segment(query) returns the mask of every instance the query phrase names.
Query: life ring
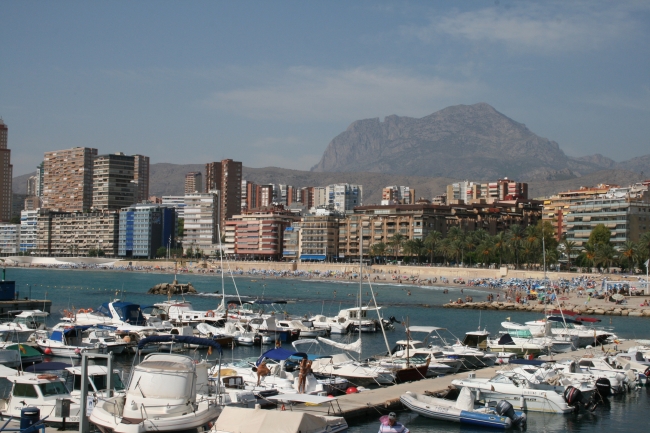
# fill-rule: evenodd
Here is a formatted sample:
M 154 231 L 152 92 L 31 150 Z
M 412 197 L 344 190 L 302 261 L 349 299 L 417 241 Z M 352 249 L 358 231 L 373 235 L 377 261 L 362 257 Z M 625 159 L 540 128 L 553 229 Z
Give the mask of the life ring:
M 86 310 L 84 309 L 80 309 L 76 312 L 79 314 L 82 313 L 86 313 Z
M 74 314 L 70 311 L 68 310 L 64 310 L 64 316 L 67 318 L 72 318 Z
M 38 379 L 51 380 L 55 380 L 59 377 L 53 374 L 42 374 L 37 376 Z
M 236 309 L 237 305 L 238 304 L 233 303 L 229 303 L 228 305 L 228 309 Z
M 206 316 L 209 317 L 215 317 L 215 312 L 213 310 L 209 310 L 206 312 Z
M 92 313 L 93 311 L 93 309 L 92 308 L 88 308 L 87 310 L 86 308 L 86 313 Z

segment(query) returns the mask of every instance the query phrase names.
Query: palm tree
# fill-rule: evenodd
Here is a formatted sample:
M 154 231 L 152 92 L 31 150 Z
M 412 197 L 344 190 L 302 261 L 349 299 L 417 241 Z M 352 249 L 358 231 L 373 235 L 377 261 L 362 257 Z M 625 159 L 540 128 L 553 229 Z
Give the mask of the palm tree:
M 442 234 L 437 231 L 431 231 L 427 236 L 424 242 L 427 249 L 430 254 L 430 260 L 433 264 L 434 257 L 439 245 L 442 238 Z
M 486 264 L 490 262 L 490 259 L 494 253 L 495 249 L 495 243 L 493 239 L 488 237 L 480 243 L 477 248 L 478 258 L 481 262 L 481 263 Z
M 573 241 L 571 241 L 565 238 L 562 243 L 562 244 L 564 248 L 564 253 L 566 254 L 568 261 L 568 267 L 570 273 L 571 267 L 571 257 L 577 250 L 577 244 Z
M 494 250 L 498 253 L 499 257 L 499 264 L 501 268 L 503 257 L 503 253 L 505 248 L 507 244 L 507 237 L 505 232 L 499 232 L 493 237 L 494 243 Z
M 374 258 L 378 257 L 382 257 L 386 255 L 387 248 L 386 244 L 382 242 L 378 242 L 371 245 L 370 250 L 370 255 Z
M 585 258 L 591 263 L 592 267 L 596 267 L 596 258 L 598 250 L 598 248 L 594 245 L 590 243 L 586 243 L 583 248 L 584 250 Z
M 616 249 L 610 244 L 606 244 L 601 246 L 597 250 L 596 256 L 596 260 L 600 263 L 607 266 L 608 272 L 611 267 L 614 260 L 616 260 L 618 253 Z
M 519 267 L 519 253 L 522 248 L 522 242 L 524 238 L 524 231 L 520 225 L 512 225 L 508 232 L 508 245 L 514 254 L 515 258 L 516 269 Z
M 402 246 L 407 238 L 405 237 L 407 236 L 400 234 L 402 233 L 395 233 L 392 237 L 390 241 L 390 245 L 393 249 L 395 256 L 395 260 L 397 261 L 399 253 L 402 248 Z
M 634 260 L 638 257 L 638 253 L 637 246 L 634 242 L 626 241 L 619 252 L 622 259 L 623 257 L 628 267 L 632 270 L 634 266 Z

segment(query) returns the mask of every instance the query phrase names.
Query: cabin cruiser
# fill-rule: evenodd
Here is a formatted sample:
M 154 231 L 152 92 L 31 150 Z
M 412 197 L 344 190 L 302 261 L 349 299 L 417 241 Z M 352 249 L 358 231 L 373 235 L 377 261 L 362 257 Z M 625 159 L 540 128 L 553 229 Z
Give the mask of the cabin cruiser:
M 547 351 L 547 347 L 533 343 L 526 339 L 518 339 L 515 341 L 508 333 L 500 335 L 502 336 L 497 340 L 487 339 L 487 349 L 492 352 L 507 353 L 524 356 L 528 355 L 532 356 L 536 356 Z
M 149 431 L 176 431 L 202 427 L 213 421 L 218 417 L 221 410 L 215 399 L 204 397 L 197 397 L 197 382 L 196 365 L 193 359 L 185 355 L 155 353 L 147 355 L 141 363 L 134 367 L 125 394 L 105 399 L 99 399 L 90 415 L 90 421 L 104 433 L 139 433 Z M 139 343 L 144 346 L 146 339 Z
M 17 419 L 21 418 L 21 409 L 28 406 L 39 408 L 41 418 L 48 417 L 45 421 L 46 425 L 58 426 L 62 424 L 64 419 L 56 415 L 55 407 L 58 399 L 67 399 L 71 401 L 70 408 L 70 416 L 65 419 L 65 425 L 78 424 L 80 412 L 79 401 L 70 394 L 62 379 L 52 374 L 26 374 L 7 376 L 6 379 L 13 384 L 8 398 L 0 400 L 0 412 Z
M 327 317 L 323 315 L 315 315 L 309 319 L 315 328 L 323 329 L 332 334 L 347 334 L 350 330 L 350 322 L 342 317 Z
M 433 348 L 437 348 L 441 350 L 446 357 L 457 358 L 463 363 L 463 369 L 467 370 L 487 367 L 495 365 L 497 358 L 496 354 L 484 352 L 487 348 L 487 340 L 490 334 L 484 330 L 467 332 L 462 342 L 458 340 L 455 344 L 450 345 L 446 345 L 442 347 L 433 346 Z
M 195 325 L 198 323 L 207 323 L 213 326 L 222 326 L 225 322 L 225 311 L 219 309 L 203 311 L 199 311 L 195 310 L 190 302 L 170 300 L 160 303 L 156 303 L 151 307 L 146 308 L 152 308 L 151 313 L 145 315 L 150 324 L 152 324 L 157 321 L 163 322 L 168 321 L 176 325 Z
M 614 358 L 606 357 L 583 357 L 576 364 L 582 372 L 592 374 L 597 377 L 605 377 L 611 380 L 615 378 L 622 383 L 622 387 L 621 391 L 636 389 L 639 384 L 639 380 L 638 373 L 631 369 L 629 362 L 624 365 L 615 365 Z M 626 378 L 620 378 L 622 373 Z
M 85 330 L 89 328 L 88 326 L 77 326 L 63 323 L 54 327 L 51 332 L 45 331 L 36 331 L 36 343 L 43 352 L 47 355 L 66 357 L 75 357 L 80 358 L 82 353 L 99 353 L 104 351 L 106 347 L 99 343 L 86 343 L 82 342 L 82 335 Z
M 430 359 L 429 369 L 437 375 L 444 374 L 450 374 L 457 373 L 462 366 L 462 362 L 458 359 L 446 357 L 443 352 L 435 348 L 425 346 L 422 341 L 414 340 L 398 340 L 391 351 L 391 355 L 396 358 L 402 359 L 408 357 L 423 357 Z
M 276 322 L 277 326 L 281 329 L 294 330 L 299 330 L 299 334 L 301 338 L 314 338 L 326 336 L 329 330 L 323 328 L 315 327 L 312 321 L 306 320 L 302 320 L 294 319 L 292 320 L 277 320 Z
M 533 336 L 530 327 L 513 322 L 508 321 L 500 323 L 502 326 L 511 337 L 515 343 L 525 340 L 531 343 L 540 345 L 549 349 L 554 353 L 566 353 L 577 349 L 579 344 L 579 337 L 575 335 L 569 335 L 565 336 L 553 335 L 551 331 L 551 322 L 546 322 L 545 332 L 544 336 L 538 337 Z
M 46 326 L 45 321 L 49 314 L 40 310 L 25 310 L 14 316 L 13 321 L 0 324 L 0 334 L 5 335 L 7 339 L 4 341 L 11 341 L 17 343 L 27 342 L 30 336 L 37 330 L 45 330 Z
M 99 365 L 87 365 L 88 381 L 88 394 L 106 392 L 108 383 L 107 378 L 107 367 Z M 81 395 L 82 367 L 67 367 L 62 377 L 72 396 L 79 399 Z M 124 391 L 125 387 L 120 377 L 119 370 L 114 369 L 111 378 L 112 386 L 114 393 L 119 393 Z
M 77 312 L 64 310 L 64 321 L 72 322 L 78 325 L 84 326 L 88 325 L 92 326 L 97 325 L 122 326 L 122 325 L 141 326 L 147 326 L 146 319 L 143 315 L 140 306 L 132 303 L 117 300 L 103 304 L 96 310 L 90 309 L 79 309 Z
M 547 322 L 550 322 L 550 332 L 553 336 L 568 337 L 578 337 L 578 344 L 580 348 L 589 345 L 593 346 L 603 344 L 612 334 L 611 332 L 583 326 L 581 322 L 564 317 L 553 316 L 549 316 L 545 319 L 536 321 L 525 322 L 525 325 L 529 327 L 531 332 L 535 336 L 541 336 L 548 332 Z
M 344 353 L 340 353 L 329 356 L 323 356 L 317 359 L 313 360 L 311 368 L 315 375 L 322 378 L 337 376 L 345 379 L 355 386 L 382 385 L 395 383 L 395 376 L 381 368 L 374 367 L 366 363 L 356 361 L 348 355 Z
M 107 352 L 111 352 L 116 355 L 120 354 L 126 350 L 128 343 L 121 339 L 117 340 L 115 336 L 107 329 L 89 328 L 83 334 L 82 342 L 89 344 L 99 344 L 105 346 Z
M 250 319 L 247 323 L 251 330 L 261 335 L 263 344 L 272 344 L 278 341 L 281 343 L 294 341 L 300 338 L 300 329 L 283 329 L 277 325 L 276 318 L 273 314 L 269 316 Z

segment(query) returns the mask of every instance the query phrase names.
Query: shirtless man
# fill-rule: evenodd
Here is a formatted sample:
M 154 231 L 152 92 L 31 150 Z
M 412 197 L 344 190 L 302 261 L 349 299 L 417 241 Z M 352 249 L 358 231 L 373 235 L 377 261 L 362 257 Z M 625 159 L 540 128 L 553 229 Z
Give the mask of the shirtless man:
M 260 386 L 262 377 L 266 376 L 271 373 L 270 372 L 269 368 L 267 367 L 265 362 L 263 361 L 257 368 L 257 386 Z
M 307 376 L 311 371 L 312 361 L 308 361 L 307 359 L 303 359 L 300 363 L 299 384 L 298 393 L 305 393 L 306 380 Z

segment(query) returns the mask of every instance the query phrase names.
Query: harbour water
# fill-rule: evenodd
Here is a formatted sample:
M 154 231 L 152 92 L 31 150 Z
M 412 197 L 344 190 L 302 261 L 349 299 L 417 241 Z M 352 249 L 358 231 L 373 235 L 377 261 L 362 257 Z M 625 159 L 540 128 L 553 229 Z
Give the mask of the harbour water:
M 147 289 L 159 283 L 172 281 L 173 274 L 108 271 L 42 269 L 11 269 L 7 270 L 7 279 L 15 280 L 21 297 L 30 296 L 35 299 L 51 299 L 53 303 L 49 325 L 55 325 L 64 309 L 94 308 L 117 297 L 144 306 L 165 300 L 166 296 L 146 295 Z M 485 298 L 485 292 L 467 288 L 450 288 L 447 294 L 442 287 L 419 287 L 412 285 L 372 284 L 384 317 L 394 316 L 399 323 L 408 320 L 410 324 L 444 327 L 450 332 L 440 334 L 453 340 L 454 336 L 462 339 L 465 332 L 479 328 L 495 333 L 501 328 L 499 324 L 508 317 L 515 323 L 538 319 L 537 314 L 511 311 L 488 311 L 443 309 L 441 304 L 470 294 L 476 300 Z M 251 277 L 235 277 L 235 283 L 243 300 L 257 298 L 291 301 L 277 310 L 297 314 L 318 314 L 335 315 L 340 309 L 354 306 L 359 290 L 358 282 L 347 282 L 289 279 L 267 279 Z M 613 398 L 608 406 L 599 407 L 595 412 L 566 415 L 529 414 L 528 431 L 553 433 L 566 431 L 586 433 L 596 431 L 618 432 L 641 431 L 646 428 L 645 417 L 650 405 L 650 388 L 644 388 L 624 396 Z M 221 300 L 222 286 L 220 275 L 178 274 L 178 280 L 182 283 L 191 282 L 200 294 L 185 297 L 199 310 L 214 309 Z M 612 327 L 620 338 L 650 338 L 650 321 L 646 318 L 620 317 L 603 317 L 602 326 Z M 445 431 L 477 432 L 486 430 L 425 419 L 403 411 L 398 417 L 414 432 L 431 433 Z M 363 335 L 363 357 L 387 351 L 381 333 Z M 223 351 L 225 360 L 259 355 L 260 347 L 239 347 L 234 350 Z M 377 418 L 351 423 L 350 433 L 369 433 L 377 431 L 378 423 Z M 404 327 L 398 324 L 395 330 L 387 332 L 388 344 L 393 345 L 396 340 L 405 338 Z M 227 276 L 224 286 L 227 300 L 237 298 L 233 281 Z M 364 304 L 371 302 L 369 289 L 366 283 L 362 290 Z M 131 360 L 124 358 L 118 362 L 127 371 Z M 351 338 L 332 336 L 333 340 Z

